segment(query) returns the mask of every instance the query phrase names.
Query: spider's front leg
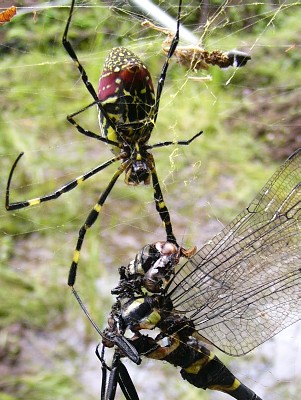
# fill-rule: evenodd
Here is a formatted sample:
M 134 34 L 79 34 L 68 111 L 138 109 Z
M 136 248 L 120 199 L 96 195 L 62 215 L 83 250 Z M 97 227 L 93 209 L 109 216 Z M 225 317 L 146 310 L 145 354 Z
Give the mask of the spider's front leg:
M 66 24 L 65 29 L 63 34 L 62 43 L 65 49 L 78 69 L 80 73 L 83 82 L 89 92 L 95 101 L 98 102 L 98 97 L 93 87 L 93 86 L 89 80 L 86 72 L 84 68 L 80 62 L 79 61 L 75 51 L 68 37 L 69 29 L 71 22 L 75 4 L 75 0 L 72 0 L 71 2 L 68 19 Z
M 63 35 L 62 39 L 62 43 L 66 51 L 76 66 L 79 71 L 82 80 L 85 86 L 92 97 L 100 112 L 105 118 L 112 129 L 116 131 L 116 125 L 109 116 L 107 112 L 102 105 L 96 92 L 92 84 L 89 79 L 84 67 L 79 60 L 75 51 L 68 37 L 69 29 L 71 22 L 73 14 L 75 4 L 75 0 L 71 0 L 69 14 Z M 91 135 L 90 132 L 83 129 L 78 129 L 82 127 L 72 122 L 73 115 L 66 117 L 79 131 L 79 132 L 91 137 L 98 138 L 96 139 L 102 140 L 93 133 L 93 131 Z M 88 134 L 84 132 L 89 132 Z

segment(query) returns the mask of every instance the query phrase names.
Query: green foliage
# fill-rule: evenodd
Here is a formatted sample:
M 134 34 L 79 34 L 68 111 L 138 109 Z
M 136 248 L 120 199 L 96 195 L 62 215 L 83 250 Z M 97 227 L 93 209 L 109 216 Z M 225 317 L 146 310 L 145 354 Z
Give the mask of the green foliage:
M 12 396 L 4 393 L 0 394 L 0 400 L 19 400 L 23 399 L 40 400 L 52 400 L 50 399 L 64 400 L 72 395 L 72 399 L 78 400 L 82 398 L 80 387 L 73 381 L 62 371 L 56 374 L 50 374 L 41 370 L 35 374 L 29 375 L 25 375 L 21 378 L 17 377 L 5 377 L 7 380 L 7 384 L 11 387 L 15 387 L 16 394 Z M 75 393 L 77 389 L 79 393 Z

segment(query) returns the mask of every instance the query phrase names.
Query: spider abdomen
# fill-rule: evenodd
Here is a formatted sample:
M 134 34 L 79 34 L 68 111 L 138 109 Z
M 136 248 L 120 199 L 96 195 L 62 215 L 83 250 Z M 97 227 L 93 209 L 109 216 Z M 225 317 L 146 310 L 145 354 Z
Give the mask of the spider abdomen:
M 111 50 L 105 62 L 102 74 L 99 81 L 98 96 L 102 103 L 103 107 L 117 127 L 116 131 L 112 128 L 100 111 L 99 120 L 103 136 L 111 140 L 130 144 L 134 144 L 135 142 L 146 143 L 150 136 L 153 126 L 151 119 L 153 112 L 155 101 L 155 95 L 152 80 L 149 72 L 147 68 L 139 58 L 131 51 L 123 47 L 118 47 Z

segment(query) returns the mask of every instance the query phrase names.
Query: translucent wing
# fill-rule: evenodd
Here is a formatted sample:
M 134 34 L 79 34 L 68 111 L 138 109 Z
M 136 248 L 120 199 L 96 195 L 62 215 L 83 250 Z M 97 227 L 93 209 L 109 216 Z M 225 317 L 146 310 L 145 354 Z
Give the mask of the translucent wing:
M 178 270 L 169 287 L 168 292 L 176 312 L 182 312 L 194 322 L 198 332 L 221 350 L 232 355 L 240 355 L 245 354 L 282 330 L 300 319 L 301 313 L 301 160 L 301 148 L 292 154 L 267 183 L 247 208 Z

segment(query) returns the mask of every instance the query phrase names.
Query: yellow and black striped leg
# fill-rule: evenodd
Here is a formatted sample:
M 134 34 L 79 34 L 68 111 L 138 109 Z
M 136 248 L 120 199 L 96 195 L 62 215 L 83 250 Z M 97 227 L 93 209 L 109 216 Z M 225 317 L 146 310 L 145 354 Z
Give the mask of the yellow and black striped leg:
M 69 182 L 60 188 L 53 192 L 47 195 L 41 197 L 23 201 L 18 202 L 10 203 L 10 186 L 14 171 L 20 159 L 24 153 L 20 153 L 13 165 L 10 172 L 7 184 L 6 191 L 6 209 L 9 211 L 20 209 L 31 206 L 37 205 L 43 202 L 54 200 L 61 196 L 64 193 L 71 191 L 84 181 L 96 174 L 121 158 L 119 155 L 98 166 L 93 169 Z
M 62 43 L 65 49 L 78 69 L 80 73 L 83 82 L 89 92 L 93 98 L 99 109 L 106 119 L 109 125 L 116 131 L 117 129 L 115 123 L 111 119 L 108 114 L 105 110 L 100 102 L 93 86 L 89 80 L 86 72 L 84 68 L 81 63 L 80 63 L 71 43 L 68 38 L 68 33 L 72 18 L 75 2 L 75 0 L 72 0 L 71 2 L 69 15 L 68 18 L 65 29 L 63 34 Z
M 85 70 L 82 65 L 81 65 L 73 48 L 71 44 L 68 39 L 68 33 L 71 21 L 75 3 L 75 0 L 72 0 L 71 3 L 70 10 L 67 22 L 63 36 L 62 41 L 62 43 L 65 49 L 77 67 L 81 75 L 81 77 L 86 87 L 96 102 L 98 101 L 98 97 L 91 83 L 88 79 L 88 77 Z
M 78 263 L 79 261 L 80 253 L 86 232 L 95 222 L 100 212 L 102 207 L 115 184 L 118 178 L 129 165 L 130 161 L 125 161 L 117 170 L 113 176 L 109 184 L 106 189 L 102 194 L 99 199 L 89 214 L 83 226 L 80 228 L 77 242 L 75 252 L 74 250 L 73 260 L 69 271 L 68 284 L 69 286 L 73 287 L 75 283 Z
M 148 156 L 148 165 L 151 172 L 153 188 L 154 188 L 154 197 L 157 210 L 164 225 L 166 232 L 167 237 L 167 241 L 171 242 L 178 246 L 176 239 L 172 231 L 172 226 L 169 212 L 165 204 L 163 197 L 162 191 L 160 187 L 153 157 L 150 153 Z
M 161 96 L 163 89 L 170 60 L 176 49 L 179 41 L 180 16 L 181 14 L 182 0 L 180 0 L 179 3 L 177 17 L 177 26 L 175 34 L 173 38 L 164 64 L 162 68 L 157 87 L 156 98 L 156 100 L 154 110 L 154 123 L 156 122 L 158 114 Z

